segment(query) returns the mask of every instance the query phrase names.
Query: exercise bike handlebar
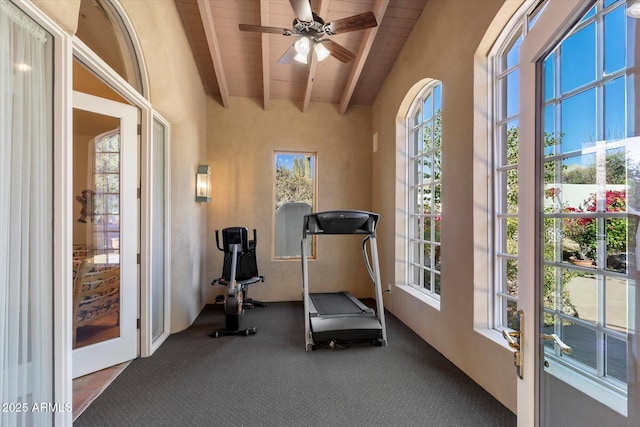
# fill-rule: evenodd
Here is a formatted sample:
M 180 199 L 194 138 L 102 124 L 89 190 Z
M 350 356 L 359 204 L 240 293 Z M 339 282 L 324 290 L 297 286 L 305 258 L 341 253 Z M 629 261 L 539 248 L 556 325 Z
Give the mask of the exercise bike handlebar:
M 224 251 L 224 249 L 220 247 L 219 240 L 219 230 L 216 230 L 215 233 L 216 240 L 216 244 L 217 248 L 221 251 Z

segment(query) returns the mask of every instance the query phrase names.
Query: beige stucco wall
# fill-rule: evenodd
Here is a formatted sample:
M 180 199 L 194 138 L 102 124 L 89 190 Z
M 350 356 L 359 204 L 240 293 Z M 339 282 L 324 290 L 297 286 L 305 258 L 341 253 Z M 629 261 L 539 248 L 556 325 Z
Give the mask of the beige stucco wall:
M 75 34 L 78 23 L 78 17 L 80 6 L 80 0 L 32 0 L 32 3 L 40 9 L 49 17 L 53 20 L 65 31 L 70 34 Z
M 214 230 L 232 226 L 245 226 L 258 232 L 257 256 L 260 273 L 266 277 L 265 283 L 252 286 L 249 295 L 257 300 L 276 301 L 301 300 L 302 291 L 301 260 L 272 260 L 271 252 L 274 203 L 274 150 L 317 152 L 317 183 L 316 210 L 351 209 L 369 210 L 371 205 L 371 107 L 351 107 L 346 115 L 340 115 L 333 104 L 312 103 L 307 112 L 301 113 L 299 104 L 271 99 L 269 111 L 263 110 L 261 101 L 243 98 L 232 98 L 228 109 L 224 109 L 219 103 L 210 98 L 208 104 L 208 134 L 212 173 L 213 199 L 207 208 L 209 216 L 207 234 L 208 253 L 207 264 L 207 276 L 209 280 L 219 277 L 222 271 L 222 253 L 215 248 Z M 318 239 L 318 259 L 310 262 L 309 271 L 310 287 L 312 291 L 348 290 L 357 296 L 372 296 L 372 287 L 362 260 L 360 238 L 349 236 L 325 236 Z M 209 289 L 209 300 L 224 289 L 220 285 Z
M 396 164 L 402 164 L 403 143 L 397 144 L 398 138 L 403 139 L 402 131 L 397 135 L 396 118 L 406 95 L 418 81 L 429 78 L 440 80 L 443 86 L 442 135 L 443 139 L 442 292 L 439 311 L 397 287 L 385 299 L 387 308 L 510 409 L 516 411 L 516 381 L 512 353 L 503 345 L 474 330 L 474 291 L 478 278 L 474 277 L 473 199 L 474 112 L 476 108 L 474 94 L 474 54 L 490 23 L 502 5 L 503 0 L 459 0 L 428 2 L 372 108 L 373 131 L 378 133 L 379 149 L 372 157 L 373 183 L 372 207 L 386 218 L 393 219 L 382 224 L 379 232 L 383 283 L 403 284 L 403 247 L 397 244 L 396 233 L 405 233 L 402 221 L 403 213 L 401 191 L 405 178 L 396 172 Z
M 208 162 L 206 147 L 206 99 L 195 62 L 175 5 L 174 1 L 122 1 L 122 5 L 132 22 L 141 44 L 149 80 L 149 96 L 154 108 L 171 124 L 170 174 L 171 208 L 171 332 L 176 332 L 189 326 L 199 313 L 204 303 L 205 263 L 207 253 L 206 222 L 206 209 L 200 204 L 195 202 L 195 173 L 198 164 Z

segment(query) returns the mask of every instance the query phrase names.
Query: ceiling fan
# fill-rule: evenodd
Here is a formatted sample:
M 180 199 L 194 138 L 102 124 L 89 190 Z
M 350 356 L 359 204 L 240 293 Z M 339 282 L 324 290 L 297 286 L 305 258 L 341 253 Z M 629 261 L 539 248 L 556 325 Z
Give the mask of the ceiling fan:
M 370 28 L 378 25 L 375 16 L 371 11 L 345 18 L 332 21 L 327 23 L 312 11 L 309 0 L 289 0 L 296 17 L 293 22 L 293 29 L 244 24 L 239 24 L 239 29 L 243 31 L 279 34 L 286 36 L 300 37 L 282 56 L 277 63 L 287 64 L 295 60 L 306 64 L 310 62 L 311 55 L 315 54 L 318 61 L 322 61 L 330 55 L 344 63 L 348 62 L 355 57 L 353 53 L 339 44 L 329 39 L 324 39 L 322 37 Z

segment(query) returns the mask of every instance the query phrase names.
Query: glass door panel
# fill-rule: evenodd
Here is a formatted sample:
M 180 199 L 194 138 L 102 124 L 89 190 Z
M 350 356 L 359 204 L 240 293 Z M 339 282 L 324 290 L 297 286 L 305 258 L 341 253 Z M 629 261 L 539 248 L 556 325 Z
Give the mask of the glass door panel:
M 138 234 L 137 203 L 136 195 L 138 162 L 137 141 L 137 109 L 129 105 L 74 91 L 73 125 L 73 190 L 75 202 L 73 208 L 73 280 L 71 284 L 73 291 L 72 308 L 73 378 L 135 358 L 137 353 L 136 331 L 137 295 L 138 290 L 136 259 Z
M 152 234 L 151 257 L 151 329 L 152 343 L 165 334 L 165 308 L 166 302 L 165 287 L 165 230 L 166 226 L 165 213 L 165 149 L 167 138 L 165 126 L 158 120 L 153 121 L 153 141 L 151 157 L 152 168 L 151 190 L 152 194 L 151 209 Z
M 635 96 L 628 78 L 633 72 L 632 55 L 628 55 L 629 63 L 607 73 L 608 55 L 614 55 L 626 42 L 627 31 L 606 31 L 612 27 L 625 29 L 635 27 L 635 21 L 625 15 L 625 1 L 596 1 L 576 23 L 565 38 L 555 46 L 541 63 L 538 93 L 545 93 L 545 99 L 539 103 L 542 134 L 536 137 L 539 162 L 537 193 L 539 234 L 538 253 L 539 336 L 540 424 L 547 426 L 624 426 L 633 425 L 635 378 L 629 374 L 635 371 L 635 360 L 631 348 L 634 344 L 636 265 L 636 236 L 639 202 L 637 194 L 640 163 L 637 153 L 640 142 L 632 124 Z
M 73 349 L 119 337 L 120 275 L 119 245 L 120 235 L 120 119 L 80 109 L 73 109 L 74 126 L 73 167 L 74 221 L 72 241 L 73 245 L 73 278 L 74 282 L 73 297 Z

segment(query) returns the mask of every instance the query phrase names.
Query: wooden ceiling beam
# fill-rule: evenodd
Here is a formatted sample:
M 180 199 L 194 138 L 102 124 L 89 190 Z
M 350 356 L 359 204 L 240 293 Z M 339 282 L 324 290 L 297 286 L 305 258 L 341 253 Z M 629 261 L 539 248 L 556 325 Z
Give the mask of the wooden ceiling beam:
M 307 111 L 309 105 L 312 92 L 314 79 L 317 66 L 317 57 L 313 52 L 310 56 L 311 58 L 311 62 L 308 68 L 308 73 L 302 109 L 303 113 Z M 320 0 L 318 16 L 326 16 L 328 9 L 329 0 Z
M 265 111 L 269 110 L 270 104 L 270 58 L 269 39 L 269 35 L 265 33 L 261 33 L 261 40 L 262 62 L 263 99 L 263 107 Z M 268 13 L 268 6 L 269 0 L 260 0 L 260 6 L 261 26 L 269 26 Z
M 348 107 L 356 85 L 359 79 L 368 56 L 389 3 L 389 0 L 377 0 L 374 6 L 373 12 L 376 17 L 378 26 L 365 30 L 365 34 L 362 40 L 348 78 L 347 83 L 343 92 L 339 106 L 339 110 L 340 114 L 345 114 Z
M 219 44 L 217 39 L 211 6 L 209 0 L 197 0 L 198 6 L 204 29 L 209 50 L 212 60 L 221 97 L 221 101 L 224 108 L 229 108 L 229 91 L 220 52 Z

